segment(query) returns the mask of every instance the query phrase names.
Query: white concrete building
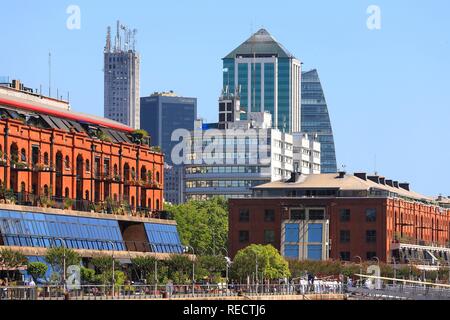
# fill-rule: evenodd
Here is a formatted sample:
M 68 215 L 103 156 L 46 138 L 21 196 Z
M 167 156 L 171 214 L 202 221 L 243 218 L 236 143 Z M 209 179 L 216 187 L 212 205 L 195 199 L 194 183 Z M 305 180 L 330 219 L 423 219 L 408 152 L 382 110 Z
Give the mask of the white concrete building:
M 305 155 L 298 154 L 298 158 L 305 159 L 305 163 L 298 167 L 303 174 L 320 173 L 320 145 L 317 141 L 311 142 L 306 135 L 296 135 L 296 141 L 293 135 L 272 128 L 271 114 L 266 112 L 248 113 L 248 120 L 237 121 L 233 123 L 227 123 L 227 129 L 204 130 L 199 133 L 193 135 L 191 153 L 186 154 L 184 176 L 185 181 L 184 200 L 198 200 L 205 199 L 215 196 L 223 196 L 227 198 L 239 198 L 251 196 L 253 187 L 269 182 L 289 179 L 294 169 L 294 148 Z M 199 122 L 196 126 L 197 129 L 204 128 L 203 123 Z M 213 143 L 217 143 L 216 149 L 212 150 Z M 306 153 L 311 157 L 306 160 Z M 315 161 L 312 163 L 306 164 L 307 161 Z M 311 146 L 315 150 L 310 150 Z

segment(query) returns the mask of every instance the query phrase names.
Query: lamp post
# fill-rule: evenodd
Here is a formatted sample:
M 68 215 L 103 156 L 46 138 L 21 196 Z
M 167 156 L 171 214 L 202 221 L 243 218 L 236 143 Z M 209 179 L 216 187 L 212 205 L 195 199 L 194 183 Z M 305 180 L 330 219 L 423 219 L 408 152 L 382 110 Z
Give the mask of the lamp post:
M 360 268 L 360 285 L 362 288 L 362 258 L 360 256 L 356 256 L 353 258 L 358 258 L 360 262 L 359 264 Z
M 62 238 L 57 238 L 57 240 L 60 240 L 62 245 L 63 245 L 63 289 L 64 295 L 66 292 L 66 243 L 64 239 Z
M 115 294 L 115 261 L 114 257 L 115 249 L 115 245 L 113 241 L 109 241 L 110 244 L 111 242 L 112 248 L 112 294 L 114 300 Z
M 255 268 L 256 270 L 255 275 L 256 291 L 256 295 L 258 295 L 258 261 L 257 252 L 255 252 L 255 259 L 256 263 Z
M 192 293 L 194 297 L 195 295 L 195 251 L 193 247 L 189 245 L 187 245 L 185 249 L 185 252 L 188 253 L 191 248 L 194 256 L 192 262 L 193 260 L 192 269 Z
M 226 262 L 226 280 L 227 288 L 228 290 L 229 278 L 229 266 L 231 263 L 231 259 L 229 258 L 229 254 L 227 249 L 224 246 L 222 249 L 226 254 L 225 258 Z

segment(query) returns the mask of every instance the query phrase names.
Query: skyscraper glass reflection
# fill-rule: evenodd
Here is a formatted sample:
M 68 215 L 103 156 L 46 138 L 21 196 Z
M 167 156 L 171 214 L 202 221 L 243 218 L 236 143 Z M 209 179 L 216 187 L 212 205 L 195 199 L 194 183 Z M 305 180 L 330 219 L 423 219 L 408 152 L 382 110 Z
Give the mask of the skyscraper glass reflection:
M 315 69 L 302 73 L 302 96 L 301 119 L 301 131 L 306 133 L 318 135 L 318 139 L 321 144 L 321 169 L 322 173 L 333 173 L 337 172 L 337 166 L 334 139 L 330 118 L 326 101 L 322 86 L 316 69 Z

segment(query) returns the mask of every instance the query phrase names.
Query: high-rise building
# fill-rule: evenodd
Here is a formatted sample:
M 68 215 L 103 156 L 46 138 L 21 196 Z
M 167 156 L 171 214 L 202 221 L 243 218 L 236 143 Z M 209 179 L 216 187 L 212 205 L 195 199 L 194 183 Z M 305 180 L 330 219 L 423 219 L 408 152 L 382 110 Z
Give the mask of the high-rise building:
M 326 101 L 322 86 L 316 69 L 315 69 L 302 73 L 302 77 L 301 81 L 302 85 L 301 131 L 305 133 L 313 134 L 318 136 L 318 140 L 321 144 L 321 167 L 322 173 L 337 173 L 337 166 L 334 139 L 330 118 Z
M 106 43 L 104 50 L 104 117 L 114 120 L 129 126 L 135 129 L 139 129 L 140 123 L 140 57 L 135 47 L 135 41 L 136 29 L 131 30 L 127 27 L 122 25 L 117 21 L 117 33 L 115 37 L 114 46 L 112 46 L 111 35 L 111 28 L 108 27 Z
M 186 154 L 185 166 L 185 181 L 184 194 L 185 200 L 202 200 L 217 196 L 228 198 L 243 198 L 251 196 L 253 187 L 269 182 L 289 179 L 293 171 L 303 174 L 313 174 L 320 173 L 320 144 L 307 135 L 300 133 L 293 135 L 272 128 L 271 114 L 267 112 L 248 113 L 248 120 L 234 121 L 225 122 L 226 127 L 214 132 L 214 137 L 220 143 L 215 145 L 214 151 L 208 152 L 214 143 L 208 133 L 203 131 L 211 126 L 206 127 L 199 121 L 196 126 L 197 131 L 192 136 L 192 143 L 187 144 L 194 147 Z M 219 100 L 219 111 L 223 106 L 224 100 Z M 205 148 L 201 150 L 195 149 L 197 145 Z M 241 112 L 237 108 L 236 112 Z
M 152 138 L 152 145 L 156 145 L 160 147 L 165 156 L 165 170 L 164 181 L 168 184 L 164 195 L 165 201 L 176 204 L 183 202 L 182 192 L 183 180 L 182 170 L 173 164 L 171 154 L 173 147 L 179 142 L 171 140 L 173 132 L 178 129 L 184 129 L 190 131 L 194 130 L 194 125 L 197 115 L 197 99 L 179 96 L 172 92 L 155 93 L 148 97 L 141 97 L 141 128 L 146 130 Z
M 229 54 L 223 60 L 224 72 L 223 85 L 226 90 L 232 92 L 237 91 L 240 96 L 241 109 L 246 112 L 268 112 L 272 114 L 273 122 L 273 127 L 287 133 L 300 132 L 301 90 L 301 62 L 290 53 L 264 29 L 261 29 Z M 243 113 L 241 119 L 245 120 L 247 114 Z

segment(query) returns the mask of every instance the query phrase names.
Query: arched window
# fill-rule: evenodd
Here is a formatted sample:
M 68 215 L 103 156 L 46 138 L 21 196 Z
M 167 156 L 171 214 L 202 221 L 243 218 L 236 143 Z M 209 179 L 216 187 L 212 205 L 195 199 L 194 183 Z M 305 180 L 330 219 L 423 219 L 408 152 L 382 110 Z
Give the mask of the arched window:
M 70 160 L 69 156 L 66 156 L 65 159 L 65 164 L 64 162 L 65 166 L 65 169 L 70 169 Z
M 125 163 L 123 173 L 125 180 L 125 181 L 129 181 L 130 179 L 130 168 L 128 163 Z
M 114 177 L 117 177 L 118 175 L 118 168 L 117 164 L 114 164 L 113 171 Z
M 49 196 L 49 190 L 48 185 L 44 185 L 44 194 L 45 196 Z
M 26 151 L 23 147 L 21 150 L 21 160 L 22 162 L 26 162 Z
M 141 169 L 140 177 L 142 179 L 140 180 L 147 181 L 147 171 L 145 166 L 144 165 Z
M 25 182 L 21 182 L 21 192 L 25 192 L 26 187 Z
M 67 186 L 65 189 L 65 198 L 69 198 L 69 189 Z
M 88 190 L 86 190 L 85 193 L 85 200 L 89 201 L 89 200 L 90 196 L 89 198 L 90 195 Z
M 44 165 L 49 165 L 49 155 L 46 151 L 44 154 Z
M 12 143 L 10 149 L 10 157 L 12 162 L 18 162 L 19 157 L 18 156 L 18 147 L 16 143 Z
M 152 200 L 150 197 L 148 200 L 148 209 L 151 210 L 152 208 Z
M 131 175 L 132 179 L 135 179 L 136 177 L 136 171 L 134 167 L 132 167 L 131 171 Z
M 160 203 L 158 198 L 156 201 L 156 210 L 160 210 Z
M 157 170 L 156 175 L 156 180 L 159 184 L 160 182 L 160 174 Z
M 90 167 L 90 162 L 87 158 L 86 163 L 86 172 L 90 172 L 91 168 Z

